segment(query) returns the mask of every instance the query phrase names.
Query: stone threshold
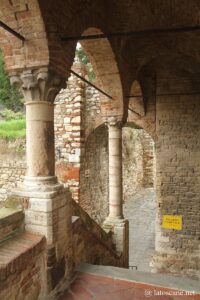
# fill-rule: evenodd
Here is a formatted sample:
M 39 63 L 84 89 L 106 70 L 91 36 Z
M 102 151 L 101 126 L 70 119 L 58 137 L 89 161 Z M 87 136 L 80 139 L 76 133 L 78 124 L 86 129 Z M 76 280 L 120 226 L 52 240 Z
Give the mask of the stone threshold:
M 133 282 L 140 284 L 144 284 L 149 285 L 155 287 L 167 288 L 176 290 L 187 291 L 195 292 L 195 294 L 200 294 L 200 281 L 191 279 L 184 277 L 180 277 L 173 275 L 162 274 L 154 273 L 148 273 L 137 271 L 133 271 L 128 269 L 109 266 L 105 266 L 93 265 L 84 263 L 79 266 L 76 270 L 77 272 L 86 273 L 97 276 L 110 278 L 112 279 Z

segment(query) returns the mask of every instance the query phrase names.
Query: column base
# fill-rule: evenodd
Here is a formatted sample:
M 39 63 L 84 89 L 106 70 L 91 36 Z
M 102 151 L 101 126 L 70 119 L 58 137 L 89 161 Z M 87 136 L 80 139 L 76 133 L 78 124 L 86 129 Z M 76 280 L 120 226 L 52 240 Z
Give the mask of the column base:
M 44 192 L 45 198 L 48 194 L 48 197 L 54 197 L 56 193 L 60 192 L 64 190 L 64 188 L 63 184 L 58 183 L 57 178 L 56 176 L 38 177 L 34 177 L 24 176 L 24 180 L 23 183 L 20 183 L 17 188 L 13 191 L 12 190 L 12 195 L 15 195 L 23 197 L 29 196 L 30 198 L 33 194 L 33 197 L 38 196 L 38 194 L 43 194 Z
M 104 221 L 103 225 L 103 229 L 107 232 L 111 232 L 112 234 L 113 242 L 115 246 L 117 253 L 122 255 L 122 266 L 126 268 L 130 267 L 129 266 L 129 224 L 128 220 L 116 217 L 109 217 Z
M 23 198 L 25 219 L 25 231 L 43 235 L 46 237 L 47 244 L 46 255 L 47 261 L 46 278 L 48 294 L 57 291 L 61 282 L 66 283 L 70 277 L 73 271 L 72 242 L 72 228 L 70 204 L 70 199 L 71 195 L 68 191 L 62 184 L 58 183 L 56 177 L 25 177 L 24 183 L 20 185 L 18 189 L 12 192 L 12 195 Z

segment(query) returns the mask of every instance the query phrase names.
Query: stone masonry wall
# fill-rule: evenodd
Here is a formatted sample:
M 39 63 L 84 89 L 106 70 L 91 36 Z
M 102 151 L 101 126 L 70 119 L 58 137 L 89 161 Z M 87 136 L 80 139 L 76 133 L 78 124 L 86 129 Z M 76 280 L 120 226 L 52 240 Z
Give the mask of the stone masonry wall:
M 124 201 L 128 200 L 130 196 L 131 197 L 139 190 L 143 187 L 154 187 L 155 166 L 154 143 L 153 139 L 145 131 L 141 129 L 137 129 L 130 127 L 123 127 L 122 135 L 123 151 L 123 187 Z
M 85 153 L 83 157 L 81 166 L 80 187 L 80 198 L 79 202 L 82 207 L 89 213 L 89 215 L 99 223 L 103 222 L 108 214 L 108 155 L 108 131 L 107 126 L 101 125 L 92 132 L 88 137 L 85 144 Z
M 25 174 L 26 169 L 25 154 L 25 140 L 21 139 L 18 139 L 14 141 L 9 141 L 5 139 L 1 139 L 0 142 L 0 202 L 6 199 L 7 196 L 12 189 L 16 187 L 18 183 L 22 181 L 23 177 Z

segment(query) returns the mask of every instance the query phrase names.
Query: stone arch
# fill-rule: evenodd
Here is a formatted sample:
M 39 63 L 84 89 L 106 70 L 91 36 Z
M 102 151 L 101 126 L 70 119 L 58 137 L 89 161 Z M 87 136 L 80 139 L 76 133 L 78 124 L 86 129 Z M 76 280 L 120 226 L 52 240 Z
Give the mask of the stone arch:
M 120 120 L 123 114 L 123 96 L 121 80 L 116 59 L 110 43 L 108 39 L 104 39 L 100 40 L 85 40 L 80 42 L 82 46 L 86 52 L 94 68 L 95 73 L 97 78 L 95 83 L 104 91 L 112 97 L 112 100 L 102 94 L 101 95 L 101 108 L 103 116 L 118 116 L 119 120 Z M 82 35 L 100 34 L 103 33 L 101 30 L 93 27 L 91 27 L 83 31 Z

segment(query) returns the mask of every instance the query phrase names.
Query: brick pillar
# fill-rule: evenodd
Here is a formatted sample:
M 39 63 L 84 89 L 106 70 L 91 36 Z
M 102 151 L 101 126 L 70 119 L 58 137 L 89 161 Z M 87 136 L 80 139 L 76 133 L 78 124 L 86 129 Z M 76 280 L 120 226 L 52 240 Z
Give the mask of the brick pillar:
M 128 221 L 123 218 L 123 200 L 122 193 L 123 195 L 122 161 L 122 128 L 121 123 L 117 122 L 115 118 L 112 118 L 108 124 L 109 132 L 109 216 L 105 221 L 103 226 L 106 231 L 111 231 L 113 234 L 113 241 L 116 246 L 116 249 L 119 254 L 122 254 L 122 266 L 128 267 L 129 250 L 128 243 L 129 245 L 128 236 Z
M 47 261 L 46 264 L 46 292 L 49 297 L 55 291 L 62 281 L 67 284 L 66 276 L 70 274 L 72 268 L 71 237 L 71 216 L 69 206 L 69 198 L 65 189 L 62 184 L 58 183 L 55 174 L 54 135 L 54 101 L 55 97 L 61 88 L 65 80 L 49 72 L 47 68 L 36 70 L 29 70 L 11 77 L 11 82 L 20 85 L 25 98 L 26 106 L 26 121 L 27 127 L 26 136 L 27 142 L 26 146 L 27 156 L 27 172 L 22 185 L 13 193 L 26 199 L 25 216 L 25 230 L 38 234 L 43 234 L 46 238 L 47 245 L 46 254 Z
M 85 140 L 84 133 L 84 116 L 85 94 L 85 83 L 74 75 L 72 74 L 68 80 L 67 89 L 62 91 L 56 100 L 55 117 L 55 138 L 57 158 L 56 163 L 56 173 L 60 181 L 67 184 L 72 194 L 73 199 L 77 202 L 79 202 L 80 192 L 80 168 L 82 156 L 84 149 L 84 144 Z M 72 67 L 75 72 L 84 77 L 86 76 L 87 71 L 86 66 L 77 60 Z

